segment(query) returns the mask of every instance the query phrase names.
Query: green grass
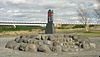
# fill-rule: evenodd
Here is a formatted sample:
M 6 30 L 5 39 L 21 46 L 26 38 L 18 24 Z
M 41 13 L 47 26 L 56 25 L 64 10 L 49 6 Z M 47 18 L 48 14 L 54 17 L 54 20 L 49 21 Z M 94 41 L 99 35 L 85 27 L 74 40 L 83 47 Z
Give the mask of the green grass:
M 70 29 L 81 28 L 85 28 L 85 25 L 79 24 L 61 24 L 61 27 L 55 27 L 58 29 Z M 89 25 L 89 27 L 100 27 L 100 25 Z
M 83 32 L 85 33 L 89 33 L 96 34 L 100 34 L 100 31 L 92 31 L 90 32 Z
M 99 31 L 97 30 L 95 31 L 95 29 L 90 31 L 90 32 L 85 32 L 84 28 L 77 28 L 77 26 L 80 26 L 81 27 L 80 25 L 77 25 L 77 26 L 74 25 L 66 25 L 64 23 L 60 29 L 59 28 L 55 28 L 58 29 L 58 32 L 62 33 L 61 32 L 65 32 L 65 33 L 68 33 L 69 32 L 69 33 L 75 33 L 75 34 L 84 35 L 84 36 L 100 36 L 100 30 Z M 16 26 L 16 28 L 14 28 L 14 26 L 0 26 L 0 32 L 6 32 L 6 31 L 23 31 L 24 30 L 25 31 L 25 30 L 32 31 L 32 30 L 41 29 L 41 30 L 44 30 L 45 29 L 45 27 L 41 27 L 41 26 Z M 94 26 L 99 28 L 100 26 Z M 91 27 L 93 27 L 92 24 Z M 74 28 L 71 28 L 74 27 Z M 57 30 L 56 31 L 57 31 Z
M 44 29 L 44 27 L 38 26 L 16 26 L 16 28 L 15 28 L 12 26 L 0 26 L 0 32 L 9 31 L 16 31 L 27 30 L 31 31 L 33 29 Z
M 86 36 L 91 37 L 100 37 L 100 31 L 95 31 L 91 32 L 79 32 L 75 34 Z

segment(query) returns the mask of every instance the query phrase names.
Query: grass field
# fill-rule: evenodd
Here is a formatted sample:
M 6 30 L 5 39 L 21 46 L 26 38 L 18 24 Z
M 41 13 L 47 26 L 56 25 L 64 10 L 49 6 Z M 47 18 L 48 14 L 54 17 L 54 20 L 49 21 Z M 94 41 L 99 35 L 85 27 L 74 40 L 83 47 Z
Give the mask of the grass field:
M 25 31 L 26 30 L 31 31 L 33 29 L 42 29 L 40 30 L 44 29 L 44 27 L 38 26 L 16 26 L 16 28 L 15 28 L 12 26 L 0 26 L 0 32 L 11 31 Z
M 65 25 L 65 24 L 60 27 L 55 27 L 57 33 L 59 32 L 59 33 L 74 33 L 79 35 L 85 35 L 85 36 L 100 36 L 100 26 L 94 26 L 94 25 L 92 25 L 90 26 L 90 31 L 89 32 L 85 32 L 85 30 L 83 25 Z M 45 27 L 42 27 L 42 26 L 16 26 L 16 28 L 14 28 L 14 26 L 0 26 L 0 34 L 2 34 L 2 35 L 6 35 L 6 34 L 9 35 L 9 32 L 10 34 L 20 34 L 21 33 L 22 35 L 23 31 L 24 31 L 24 34 L 26 30 L 26 33 L 28 34 L 28 33 L 33 32 L 37 33 L 41 31 L 43 31 L 44 33 Z M 14 32 L 17 31 L 17 32 Z M 37 32 L 37 31 L 39 31 Z M 19 32 L 20 32 L 20 33 Z M 22 33 L 21 32 L 22 32 Z
M 91 37 L 100 37 L 100 31 L 97 31 L 93 32 L 80 32 L 74 34 L 81 35 Z

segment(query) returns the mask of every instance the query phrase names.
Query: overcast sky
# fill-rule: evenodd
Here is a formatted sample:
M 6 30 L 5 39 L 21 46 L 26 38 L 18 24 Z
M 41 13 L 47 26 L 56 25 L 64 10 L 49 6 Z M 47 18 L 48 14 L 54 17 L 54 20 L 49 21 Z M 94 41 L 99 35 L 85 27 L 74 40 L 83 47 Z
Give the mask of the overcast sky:
M 47 13 L 48 9 L 53 9 L 54 11 L 54 21 L 56 22 L 60 22 L 60 21 L 64 22 L 73 21 L 79 22 L 75 19 L 77 19 L 77 11 L 79 6 L 83 7 L 84 8 L 93 9 L 98 7 L 98 4 L 97 6 L 96 1 L 92 0 L 0 0 L 0 21 L 4 21 L 2 20 L 6 21 L 9 20 L 22 21 L 26 21 L 45 22 L 47 21 Z M 94 15 L 96 15 L 92 13 L 93 14 L 90 14 L 91 17 L 92 15 L 94 19 L 95 18 Z

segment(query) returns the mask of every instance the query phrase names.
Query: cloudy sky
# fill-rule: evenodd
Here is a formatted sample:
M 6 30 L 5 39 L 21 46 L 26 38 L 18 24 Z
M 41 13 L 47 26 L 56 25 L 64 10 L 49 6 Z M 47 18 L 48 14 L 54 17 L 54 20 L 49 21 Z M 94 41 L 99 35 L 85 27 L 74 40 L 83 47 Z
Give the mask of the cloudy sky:
M 80 6 L 84 8 L 86 8 L 92 12 L 90 13 L 88 13 L 91 18 L 91 15 L 94 20 L 95 18 L 95 13 L 91 10 L 98 7 L 98 4 L 97 6 L 96 1 L 92 0 L 0 0 L 0 21 L 26 21 L 31 22 L 29 21 L 34 22 L 34 21 L 37 22 L 46 22 L 47 20 L 47 13 L 48 9 L 53 9 L 54 11 L 54 20 L 56 23 L 61 21 L 66 23 L 67 22 L 78 22 L 77 19 L 78 19 L 77 17 L 77 13 L 78 15 L 77 11 Z

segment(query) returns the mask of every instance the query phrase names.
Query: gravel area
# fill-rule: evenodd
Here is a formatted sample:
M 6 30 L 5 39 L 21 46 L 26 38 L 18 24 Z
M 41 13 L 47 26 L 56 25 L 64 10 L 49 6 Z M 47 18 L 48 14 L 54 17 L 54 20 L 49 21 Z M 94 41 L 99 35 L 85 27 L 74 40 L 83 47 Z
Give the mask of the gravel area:
M 9 41 L 14 39 L 14 37 L 7 38 L 3 37 L 3 39 L 1 36 L 0 41 L 0 57 L 99 57 L 100 55 L 100 37 L 91 38 L 90 40 L 93 42 L 95 42 L 97 46 L 98 47 L 94 49 L 90 51 L 90 50 L 78 52 L 69 52 L 55 53 L 42 53 L 40 52 L 36 53 L 26 52 L 14 50 L 6 48 L 5 47 L 6 43 Z

